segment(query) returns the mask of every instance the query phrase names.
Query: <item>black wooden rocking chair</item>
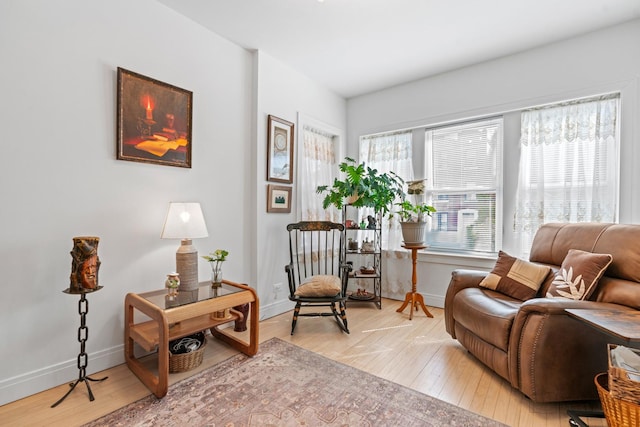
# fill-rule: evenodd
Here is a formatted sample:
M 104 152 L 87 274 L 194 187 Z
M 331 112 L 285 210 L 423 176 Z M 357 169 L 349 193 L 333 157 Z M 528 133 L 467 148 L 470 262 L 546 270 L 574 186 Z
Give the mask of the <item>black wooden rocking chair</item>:
M 293 335 L 299 316 L 333 316 L 342 331 L 349 333 L 346 315 L 346 291 L 351 265 L 341 263 L 344 241 L 344 225 L 327 221 L 304 221 L 288 225 L 290 252 L 290 263 L 284 268 L 287 274 L 290 294 L 289 299 L 296 303 L 293 315 L 291 334 Z M 331 311 L 301 313 L 301 307 L 321 307 L 330 307 Z

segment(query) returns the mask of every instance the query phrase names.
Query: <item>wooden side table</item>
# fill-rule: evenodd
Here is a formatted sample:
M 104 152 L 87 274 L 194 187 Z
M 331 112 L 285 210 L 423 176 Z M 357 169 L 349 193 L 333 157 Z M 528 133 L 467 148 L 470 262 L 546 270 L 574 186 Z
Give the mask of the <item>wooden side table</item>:
M 225 342 L 234 348 L 250 356 L 256 355 L 258 349 L 259 301 L 255 290 L 245 285 L 223 280 L 220 288 L 212 289 L 209 282 L 202 284 L 196 291 L 181 291 L 175 299 L 170 299 L 165 289 L 140 294 L 130 293 L 125 296 L 125 360 L 130 369 L 153 393 L 156 397 L 161 398 L 167 394 L 168 388 L 169 360 L 169 341 L 208 329 L 214 337 Z M 220 329 L 220 325 L 233 321 L 246 319 L 243 313 L 233 308 L 245 304 L 250 304 L 248 343 L 228 332 L 232 328 Z M 138 360 L 134 354 L 134 342 L 150 352 L 156 349 L 158 353 L 157 374 Z M 133 316 L 137 310 L 152 320 L 137 323 Z M 230 308 L 228 317 L 216 317 L 216 313 L 224 312 Z
M 410 306 L 409 320 L 412 320 L 413 310 L 417 311 L 420 306 L 428 318 L 433 318 L 433 316 L 425 306 L 423 296 L 417 292 L 417 254 L 418 250 L 424 249 L 428 246 L 415 246 L 403 245 L 403 247 L 412 251 L 412 290 L 406 294 L 405 299 L 400 308 L 395 311 L 401 312 L 408 306 Z
M 640 324 L 640 311 L 631 309 L 624 309 L 620 310 L 610 309 L 564 309 L 568 314 L 592 326 L 597 329 L 625 342 L 629 346 L 636 347 L 640 346 L 640 327 L 637 326 Z
M 569 315 L 607 334 L 613 338 L 623 341 L 626 345 L 636 348 L 640 346 L 640 329 L 637 324 L 640 324 L 640 311 L 631 309 L 606 309 L 564 309 Z M 604 412 L 597 411 L 567 410 L 570 425 L 576 427 L 589 427 L 581 418 L 583 417 L 604 418 Z

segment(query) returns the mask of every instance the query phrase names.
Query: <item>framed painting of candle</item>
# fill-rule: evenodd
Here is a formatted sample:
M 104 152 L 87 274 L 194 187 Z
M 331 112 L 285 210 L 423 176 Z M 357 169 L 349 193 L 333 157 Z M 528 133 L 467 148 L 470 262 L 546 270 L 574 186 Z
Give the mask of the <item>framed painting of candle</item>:
M 192 157 L 192 92 L 119 67 L 117 71 L 117 159 L 131 161 L 190 168 Z

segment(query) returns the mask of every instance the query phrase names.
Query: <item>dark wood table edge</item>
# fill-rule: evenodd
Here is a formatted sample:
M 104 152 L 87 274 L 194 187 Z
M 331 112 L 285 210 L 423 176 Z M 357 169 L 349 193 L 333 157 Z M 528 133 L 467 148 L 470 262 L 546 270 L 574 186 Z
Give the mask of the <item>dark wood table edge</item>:
M 608 317 L 632 314 L 640 319 L 640 311 L 635 311 L 631 308 L 627 309 L 598 308 L 580 309 L 565 308 L 565 311 L 574 318 L 583 322 L 600 331 L 623 341 L 628 344 L 640 344 L 640 336 L 630 336 L 627 332 L 615 328 L 616 324 L 611 323 L 606 324 L 601 321 Z M 605 418 L 604 411 L 573 410 L 566 410 L 569 417 L 569 422 L 570 426 L 587 427 L 589 425 L 582 421 L 581 417 L 599 418 Z M 607 316 L 599 316 L 605 314 Z
M 566 308 L 565 311 L 571 316 L 586 323 L 595 328 L 605 333 L 623 341 L 630 345 L 640 345 L 640 328 L 635 324 L 638 335 L 631 335 L 628 330 L 617 328 L 615 322 L 607 323 L 604 321 L 608 318 L 618 318 L 621 316 L 632 315 L 637 318 L 640 325 L 640 311 L 631 309 L 616 309 L 606 308 L 598 309 L 594 308 L 584 309 Z

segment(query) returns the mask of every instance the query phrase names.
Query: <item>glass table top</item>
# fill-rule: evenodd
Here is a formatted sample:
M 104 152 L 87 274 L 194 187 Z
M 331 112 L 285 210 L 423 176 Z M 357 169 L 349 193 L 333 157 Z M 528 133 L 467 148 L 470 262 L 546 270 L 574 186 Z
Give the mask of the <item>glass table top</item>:
M 210 299 L 232 294 L 242 291 L 243 289 L 223 283 L 221 287 L 213 288 L 210 282 L 201 282 L 199 288 L 191 291 L 178 291 L 178 295 L 173 297 L 168 295 L 168 290 L 166 289 L 142 293 L 138 295 L 143 298 L 162 309 L 168 309 Z

